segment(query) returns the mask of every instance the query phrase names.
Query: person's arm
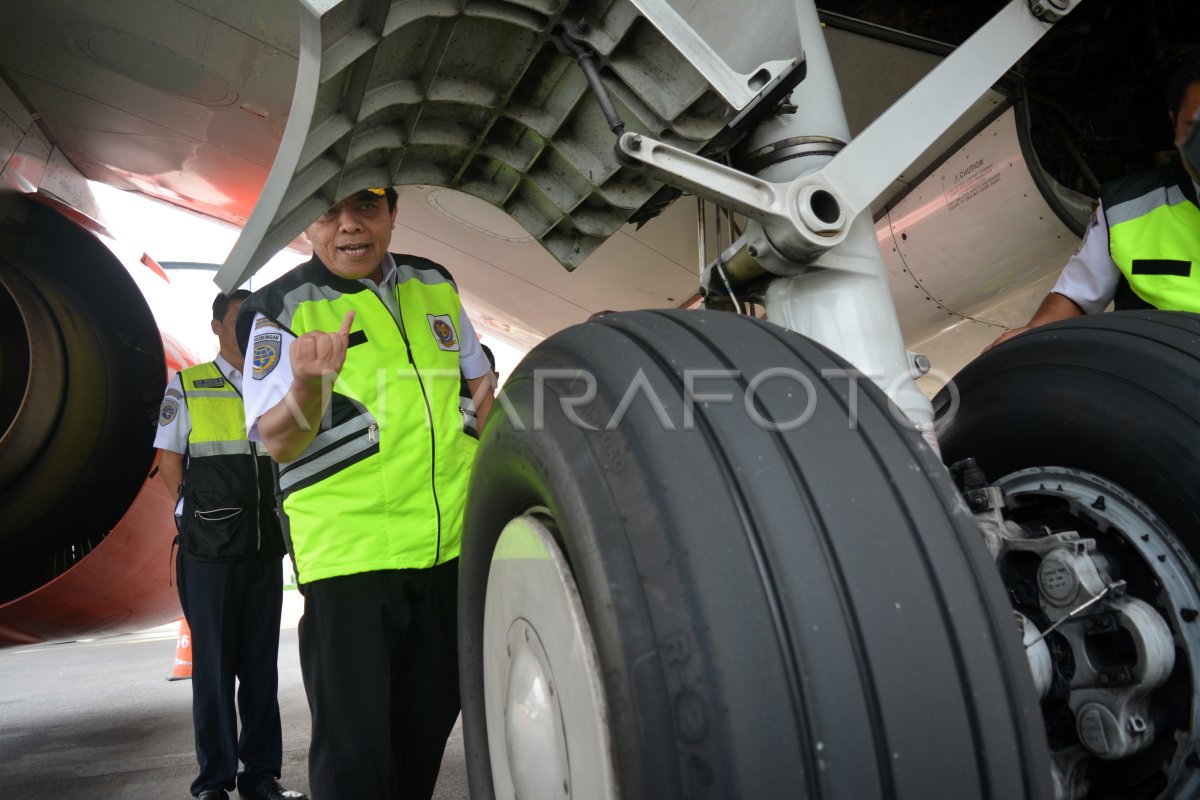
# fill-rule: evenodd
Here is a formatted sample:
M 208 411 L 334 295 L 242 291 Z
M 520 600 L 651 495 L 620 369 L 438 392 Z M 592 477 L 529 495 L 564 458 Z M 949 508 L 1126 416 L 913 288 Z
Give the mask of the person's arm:
M 184 474 L 184 460 L 191 428 L 189 411 L 183 396 L 181 373 L 176 373 L 169 382 L 160 409 L 154 444 L 160 454 L 157 470 L 173 497 L 178 497 Z
M 985 348 L 984 352 L 1035 327 L 1086 314 L 1099 313 L 1111 302 L 1120 279 L 1120 273 L 1111 256 L 1103 203 L 1097 203 L 1090 222 L 1078 247 L 1066 264 L 1059 278 L 1026 325 L 1006 332 Z
M 496 388 L 496 377 L 491 364 L 485 353 L 465 308 L 460 308 L 458 323 L 461 346 L 460 353 L 460 368 L 469 388 L 476 414 L 477 432 L 482 433 L 488 413 L 493 405 Z
M 171 493 L 171 497 L 178 497 L 184 474 L 184 454 L 160 448 L 159 455 L 158 472 Z
M 1030 321 L 1024 326 L 1013 329 L 1003 334 L 987 347 L 984 352 L 1033 328 L 1085 314 L 1084 310 L 1073 300 L 1061 294 L 1050 292 L 1044 299 Z
M 476 409 L 477 429 L 481 434 L 484 428 L 488 414 L 493 404 L 496 387 L 495 378 L 495 373 L 490 370 L 479 378 L 467 379 L 467 383 Z
M 332 387 L 345 362 L 348 339 L 354 316 L 353 311 L 347 313 L 340 329 L 336 332 L 308 331 L 291 342 L 289 349 L 292 382 L 284 398 L 257 418 L 257 435 L 275 461 L 282 464 L 297 458 L 315 437 L 327 403 L 332 395 Z

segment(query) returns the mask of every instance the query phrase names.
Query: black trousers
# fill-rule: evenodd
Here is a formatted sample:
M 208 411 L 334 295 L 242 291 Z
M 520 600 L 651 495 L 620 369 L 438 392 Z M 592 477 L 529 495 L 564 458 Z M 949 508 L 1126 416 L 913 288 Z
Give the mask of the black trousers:
M 201 562 L 180 551 L 177 563 L 179 595 L 192 637 L 193 720 L 199 773 L 190 788 L 193 796 L 208 788 L 234 789 L 235 783 L 253 784 L 269 776 L 280 777 L 282 758 L 281 720 L 277 701 L 278 679 L 278 651 L 282 598 L 282 569 L 280 559 L 253 559 L 228 563 Z M 242 721 L 240 737 L 238 731 L 238 712 Z M 239 760 L 245 766 L 239 775 Z
M 433 794 L 446 742 L 459 712 L 456 623 L 458 561 L 454 561 L 428 569 L 376 571 L 315 581 L 305 586 L 305 612 L 298 629 L 302 674 L 313 718 L 309 762 L 310 789 L 313 800 L 428 800 Z

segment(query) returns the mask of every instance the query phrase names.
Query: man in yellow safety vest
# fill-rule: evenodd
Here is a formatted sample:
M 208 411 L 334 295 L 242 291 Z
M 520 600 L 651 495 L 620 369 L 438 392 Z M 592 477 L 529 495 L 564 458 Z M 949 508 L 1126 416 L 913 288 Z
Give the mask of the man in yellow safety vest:
M 475 426 L 482 430 L 492 399 L 492 373 L 448 271 L 430 260 L 387 252 L 397 207 L 393 188 L 362 190 L 334 205 L 306 229 L 315 257 L 254 294 L 242 310 L 237 331 L 253 364 L 244 399 L 250 436 L 264 443 L 274 459 L 285 528 L 306 603 L 299 633 L 302 670 L 312 712 L 309 770 L 311 790 L 321 800 L 431 797 L 445 744 L 459 711 L 456 630 L 457 564 L 467 483 L 475 448 Z
M 1004 333 L 990 347 L 995 346 L 1034 327 L 1104 309 L 1113 301 L 1116 310 L 1146 308 L 1200 312 L 1200 207 L 1196 201 L 1200 182 L 1200 166 L 1189 161 L 1183 148 L 1200 110 L 1200 58 L 1182 64 L 1175 70 L 1169 84 L 1170 117 L 1180 158 L 1168 165 L 1113 181 L 1102 188 L 1098 206 L 1079 248 L 1066 265 L 1058 281 L 1026 325 Z

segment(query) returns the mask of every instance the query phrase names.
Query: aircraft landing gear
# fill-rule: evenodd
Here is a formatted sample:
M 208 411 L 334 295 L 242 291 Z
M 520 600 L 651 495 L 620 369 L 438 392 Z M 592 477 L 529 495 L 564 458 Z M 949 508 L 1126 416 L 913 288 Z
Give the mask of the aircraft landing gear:
M 1200 316 L 1157 312 L 1126 312 L 1079 319 L 1033 331 L 985 354 L 956 376 L 957 401 L 948 390 L 935 399 L 942 452 L 954 469 L 1018 613 L 1026 622 L 1026 649 L 1039 691 L 1052 756 L 1057 800 L 1191 798 L 1200 792 L 1197 746 L 1200 741 L 1200 572 L 1196 565 L 1200 500 L 1200 422 L 1195 392 L 1200 382 Z

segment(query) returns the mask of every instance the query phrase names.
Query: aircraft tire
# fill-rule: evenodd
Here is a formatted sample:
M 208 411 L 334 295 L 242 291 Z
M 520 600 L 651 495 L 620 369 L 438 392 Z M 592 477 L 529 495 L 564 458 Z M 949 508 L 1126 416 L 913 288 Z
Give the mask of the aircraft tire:
M 987 476 L 994 480 L 1018 469 L 1046 465 L 1085 469 L 1118 484 L 1152 508 L 1175 531 L 1193 531 L 1200 520 L 1200 315 L 1181 312 L 1129 311 L 1086 316 L 1038 328 L 994 348 L 968 364 L 934 400 L 940 443 L 946 463 L 973 456 Z M 1187 543 L 1194 555 L 1200 541 Z
M 840 358 L 809 340 L 758 320 L 712 312 L 641 312 L 612 315 L 562 331 L 533 349 L 507 383 L 483 432 L 469 491 L 460 569 L 459 636 L 465 748 L 473 798 L 531 796 L 543 790 L 570 797 L 936 798 L 1050 798 L 1048 755 L 1033 685 L 1007 598 L 972 518 L 936 457 L 911 426 L 897 421 L 884 395 L 865 380 L 853 388 Z M 543 577 L 525 580 L 515 565 L 540 563 Z M 579 606 L 583 621 L 564 612 L 549 621 L 548 609 Z M 687 397 L 695 399 L 693 425 L 686 426 Z
M 1200 585 L 1200 424 L 1200 315 L 1180 312 L 1128 311 L 1081 317 L 1035 329 L 983 354 L 964 368 L 934 400 L 939 440 L 946 464 L 973 457 L 987 480 L 1018 497 L 1016 513 L 1028 527 L 1047 522 L 1052 530 L 1076 529 L 1082 538 L 1096 540 L 1111 574 L 1128 584 L 1127 594 L 1151 605 L 1169 627 L 1175 643 L 1175 667 L 1168 682 L 1157 690 L 1158 701 L 1167 711 L 1158 716 L 1156 746 L 1122 760 L 1092 759 L 1086 778 L 1108 798 L 1195 797 L 1200 790 L 1200 775 L 1187 759 L 1200 741 L 1200 719 L 1193 710 L 1200 693 L 1200 634 L 1193 623 Z M 1105 506 L 1123 494 L 1137 513 L 1114 525 Z M 1063 512 L 1061 499 L 1074 493 L 1084 511 Z

